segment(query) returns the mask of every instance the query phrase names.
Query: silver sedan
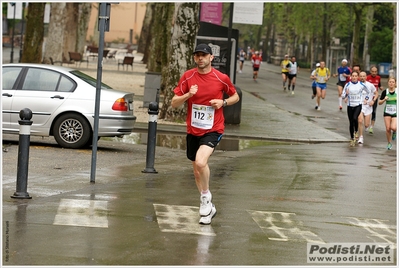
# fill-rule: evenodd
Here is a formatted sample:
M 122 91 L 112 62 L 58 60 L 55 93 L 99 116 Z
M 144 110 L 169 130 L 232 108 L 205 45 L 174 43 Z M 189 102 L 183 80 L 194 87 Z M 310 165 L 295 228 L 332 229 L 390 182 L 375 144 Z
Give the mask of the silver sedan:
M 96 89 L 96 79 L 85 74 L 78 70 L 59 66 L 39 64 L 19 64 L 2 64 L 2 129 L 4 133 L 19 134 L 19 114 L 22 109 L 29 108 L 32 112 L 32 118 L 31 135 L 42 136 L 53 136 L 59 145 L 66 148 L 81 148 L 91 145 L 93 136 Z M 132 132 L 136 119 L 133 113 L 133 102 L 134 94 L 115 90 L 102 82 L 101 91 L 98 137 L 107 137 L 127 135 Z

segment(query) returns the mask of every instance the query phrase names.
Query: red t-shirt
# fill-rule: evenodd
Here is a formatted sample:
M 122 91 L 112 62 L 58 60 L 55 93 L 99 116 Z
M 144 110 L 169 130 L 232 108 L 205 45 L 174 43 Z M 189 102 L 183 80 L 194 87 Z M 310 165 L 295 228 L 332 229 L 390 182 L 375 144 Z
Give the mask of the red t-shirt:
M 214 68 L 207 74 L 199 74 L 196 68 L 184 72 L 177 86 L 174 90 L 175 95 L 181 96 L 187 93 L 192 85 L 197 85 L 198 89 L 197 93 L 187 100 L 188 107 L 186 123 L 187 125 L 187 133 L 197 136 L 201 136 L 209 132 L 217 132 L 223 135 L 224 131 L 224 119 L 223 108 L 214 110 L 210 104 L 210 100 L 215 99 L 223 99 L 223 92 L 230 96 L 237 92 L 229 77 Z
M 348 76 L 346 78 L 346 83 L 349 83 L 347 82 L 351 81 L 351 75 Z M 352 71 L 350 67 L 348 67 L 348 68 L 350 72 L 350 75 L 352 72 Z
M 260 65 L 262 61 L 262 57 L 260 56 L 253 55 L 252 57 L 253 67 L 258 67 L 256 68 L 260 67 Z
M 376 75 L 374 78 L 372 75 L 368 75 L 366 79 L 366 81 L 370 82 L 371 83 L 375 86 L 377 93 L 380 88 L 381 86 L 381 79 L 379 75 Z

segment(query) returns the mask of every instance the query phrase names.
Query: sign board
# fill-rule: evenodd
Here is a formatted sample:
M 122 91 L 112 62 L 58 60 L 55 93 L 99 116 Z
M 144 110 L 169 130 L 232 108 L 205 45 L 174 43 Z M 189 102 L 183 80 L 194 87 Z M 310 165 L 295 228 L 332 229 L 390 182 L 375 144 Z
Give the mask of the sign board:
M 222 19 L 223 3 L 219 3 L 208 2 L 204 3 L 201 3 L 200 17 L 200 21 L 208 22 L 214 24 L 221 25 Z
M 262 25 L 263 23 L 263 2 L 256 3 L 240 2 L 235 2 L 234 4 L 233 17 L 233 23 L 252 24 L 258 25 Z
M 44 19 L 44 23 L 49 23 L 50 21 L 50 17 L 51 7 L 49 3 L 47 3 L 45 4 Z
M 22 19 L 22 2 L 14 2 L 14 6 L 9 3 L 8 2 L 7 9 L 7 19 L 14 19 L 14 8 L 15 10 L 15 19 Z
M 196 45 L 203 43 L 207 44 L 211 47 L 214 58 L 210 65 L 216 69 L 217 69 L 223 73 L 227 74 L 228 67 L 227 64 L 227 59 L 230 55 L 227 55 L 228 51 L 228 39 L 221 37 L 197 36 Z M 235 67 L 234 63 L 236 62 L 236 40 L 232 38 L 231 42 L 230 69 L 230 78 L 232 82 L 234 81 Z

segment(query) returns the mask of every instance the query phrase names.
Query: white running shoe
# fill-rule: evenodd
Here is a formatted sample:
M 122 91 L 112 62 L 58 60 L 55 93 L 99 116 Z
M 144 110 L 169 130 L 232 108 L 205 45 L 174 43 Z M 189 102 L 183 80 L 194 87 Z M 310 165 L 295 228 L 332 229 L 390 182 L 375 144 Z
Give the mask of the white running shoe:
M 320 105 L 319 107 L 318 105 L 317 110 L 321 110 Z
M 199 223 L 204 225 L 208 225 L 210 224 L 212 219 L 216 214 L 216 212 L 217 212 L 215 207 L 212 203 L 211 211 L 209 215 L 201 217 L 199 221 Z
M 360 136 L 358 142 L 358 144 L 363 144 L 364 140 L 363 141 L 363 136 Z
M 201 203 L 200 204 L 200 208 L 199 212 L 200 216 L 207 216 L 211 213 L 212 207 L 211 199 L 211 195 L 201 195 L 200 199 Z

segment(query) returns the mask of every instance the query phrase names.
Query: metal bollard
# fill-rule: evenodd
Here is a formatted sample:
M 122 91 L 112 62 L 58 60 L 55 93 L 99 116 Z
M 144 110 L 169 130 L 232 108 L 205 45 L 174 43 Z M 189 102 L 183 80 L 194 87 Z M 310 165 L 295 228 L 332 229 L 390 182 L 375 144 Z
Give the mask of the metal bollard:
M 32 112 L 29 108 L 25 108 L 20 111 L 19 115 L 21 119 L 18 122 L 20 126 L 18 156 L 17 175 L 16 192 L 10 198 L 27 199 L 31 199 L 27 191 L 28 168 L 29 156 L 30 136 L 30 132 L 31 126 L 33 122 L 30 120 L 32 117 Z
M 158 111 L 159 113 L 158 107 L 158 103 L 156 102 L 150 102 L 149 105 L 149 111 L 148 109 L 149 119 L 148 133 L 147 146 L 146 167 L 142 172 L 145 173 L 158 173 L 154 168 L 155 153 L 156 141 L 156 133 L 157 125 Z

